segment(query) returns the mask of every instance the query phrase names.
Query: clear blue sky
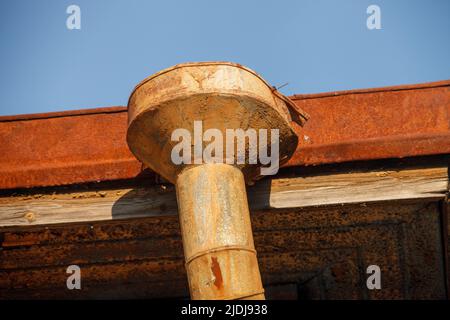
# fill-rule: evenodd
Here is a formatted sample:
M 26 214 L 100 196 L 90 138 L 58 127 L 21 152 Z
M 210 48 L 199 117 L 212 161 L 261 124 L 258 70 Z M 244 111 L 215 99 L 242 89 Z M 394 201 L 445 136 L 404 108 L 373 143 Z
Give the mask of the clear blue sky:
M 118 105 L 125 105 L 133 86 L 147 76 L 159 70 L 179 63 L 191 61 L 224 60 L 241 63 L 255 70 L 273 85 L 290 84 L 281 90 L 284 94 L 309 93 L 433 81 L 450 79 L 450 0 L 444 0 L 341 0 L 318 1 L 210 0 L 195 1 L 83 0 L 60 1 L 54 0 L 1 0 L 0 5 L 0 28 L 1 36 L 0 69 L 1 115 L 44 112 Z M 81 30 L 67 30 L 66 25 L 66 7 L 76 3 L 81 9 Z M 370 30 L 366 27 L 367 7 L 376 3 L 381 9 L 382 30 Z

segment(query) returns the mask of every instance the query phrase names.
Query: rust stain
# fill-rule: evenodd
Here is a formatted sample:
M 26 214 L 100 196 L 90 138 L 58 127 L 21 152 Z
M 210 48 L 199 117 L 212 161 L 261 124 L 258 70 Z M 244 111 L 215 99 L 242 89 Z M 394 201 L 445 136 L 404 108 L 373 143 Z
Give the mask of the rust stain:
M 217 257 L 211 257 L 211 270 L 215 278 L 214 281 L 214 285 L 220 290 L 223 286 L 223 279 L 219 262 L 218 263 Z

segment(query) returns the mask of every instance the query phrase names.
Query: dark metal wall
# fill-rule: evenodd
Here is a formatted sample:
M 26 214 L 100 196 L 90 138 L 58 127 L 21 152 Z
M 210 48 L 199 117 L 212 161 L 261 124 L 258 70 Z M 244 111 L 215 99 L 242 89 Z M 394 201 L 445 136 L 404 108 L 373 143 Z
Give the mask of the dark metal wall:
M 394 202 L 314 207 L 298 209 L 257 211 L 252 213 L 252 222 L 259 263 L 268 298 L 331 299 L 446 299 L 446 285 L 441 217 L 441 208 L 438 202 L 416 201 Z M 189 295 L 184 265 L 178 220 L 176 216 L 150 218 L 75 225 L 4 229 L 0 232 L 0 299 L 32 298 L 185 298 Z M 66 267 L 72 264 L 80 265 L 82 275 L 82 290 L 68 290 L 66 286 Z M 381 266 L 382 290 L 368 290 L 366 286 L 366 267 L 373 264 Z

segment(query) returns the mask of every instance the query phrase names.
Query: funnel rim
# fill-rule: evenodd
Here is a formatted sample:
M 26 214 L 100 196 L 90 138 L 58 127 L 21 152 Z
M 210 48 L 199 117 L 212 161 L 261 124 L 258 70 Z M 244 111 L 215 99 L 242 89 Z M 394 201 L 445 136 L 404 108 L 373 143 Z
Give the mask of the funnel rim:
M 127 102 L 127 107 L 129 107 L 130 102 L 131 98 L 135 93 L 138 89 L 146 83 L 164 74 L 180 68 L 206 66 L 215 66 L 219 65 L 230 66 L 234 67 L 239 68 L 252 74 L 264 83 L 272 92 L 276 96 L 280 99 L 285 102 L 289 110 L 293 111 L 299 115 L 299 120 L 298 122 L 302 127 L 309 118 L 309 115 L 298 107 L 290 98 L 279 92 L 276 88 L 272 86 L 260 75 L 255 71 L 247 67 L 237 63 L 226 61 L 203 61 L 201 62 L 189 62 L 177 64 L 171 67 L 166 68 L 147 77 L 141 81 L 135 86 L 130 95 Z

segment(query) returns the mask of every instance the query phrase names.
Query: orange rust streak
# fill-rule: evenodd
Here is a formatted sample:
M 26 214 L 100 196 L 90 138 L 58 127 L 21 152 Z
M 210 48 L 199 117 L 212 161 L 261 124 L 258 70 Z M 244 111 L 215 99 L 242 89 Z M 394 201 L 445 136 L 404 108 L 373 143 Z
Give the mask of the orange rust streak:
M 214 284 L 218 289 L 221 289 L 223 286 L 223 279 L 220 267 L 220 265 L 218 262 L 216 257 L 211 257 L 212 264 L 211 265 L 211 270 L 215 277 Z

